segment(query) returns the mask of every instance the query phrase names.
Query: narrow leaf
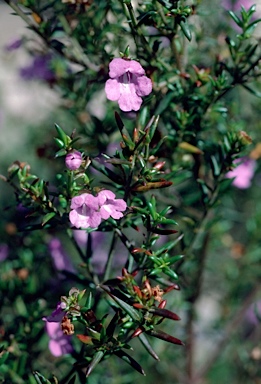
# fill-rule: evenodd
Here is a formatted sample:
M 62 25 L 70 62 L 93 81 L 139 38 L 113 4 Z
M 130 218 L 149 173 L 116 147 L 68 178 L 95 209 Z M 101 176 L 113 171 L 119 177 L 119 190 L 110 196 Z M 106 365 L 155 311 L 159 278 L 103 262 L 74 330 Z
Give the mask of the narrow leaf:
M 170 343 L 180 345 L 185 345 L 182 341 L 162 331 L 158 331 L 152 330 L 151 331 L 147 331 L 146 333 L 152 336 Z
M 125 352 L 122 350 L 118 350 L 120 351 L 115 351 L 114 354 L 129 364 L 137 371 L 143 375 L 146 376 L 146 375 L 143 369 L 137 361 L 135 360 Z
M 87 369 L 86 373 L 86 377 L 88 377 L 91 373 L 95 367 L 96 367 L 103 357 L 105 353 L 104 351 L 98 351 L 94 356 L 93 360 L 92 360 Z
M 0 355 L 0 366 L 4 364 L 6 361 L 9 355 L 9 352 L 1 352 Z
M 174 97 L 176 93 L 174 92 L 169 92 L 160 102 L 156 109 L 155 114 L 156 115 L 160 115 L 164 110 L 168 108 L 169 105 Z
M 144 347 L 148 352 L 155 360 L 160 361 L 159 357 L 157 355 L 153 349 L 149 342 L 144 334 L 145 333 L 141 333 L 138 337 L 139 337 L 139 339 Z
M 78 334 L 76 335 L 79 340 L 85 344 L 89 344 L 87 345 L 93 344 L 92 339 L 92 337 L 90 336 L 85 335 L 81 334 Z
M 131 306 L 122 300 L 115 296 L 111 294 L 108 288 L 104 286 L 100 285 L 101 288 L 110 295 L 110 296 L 118 305 L 121 308 L 135 321 L 141 321 L 141 317 L 137 311 Z
M 242 28 L 243 27 L 243 23 L 242 22 L 239 18 L 234 12 L 230 11 L 228 11 L 230 16 L 237 25 Z
M 42 226 L 43 226 L 55 216 L 57 214 L 54 212 L 49 212 L 51 213 L 47 213 L 44 217 L 42 221 Z
M 74 384 L 76 379 L 76 375 L 75 377 L 74 375 L 68 383 L 69 384 Z
M 192 38 L 192 36 L 191 31 L 186 20 L 182 19 L 179 23 L 179 24 L 184 35 L 190 42 Z
M 159 316 L 166 318 L 168 318 L 175 321 L 180 320 L 180 317 L 176 314 L 171 311 L 170 311 L 166 309 L 156 308 L 152 308 L 148 311 L 154 315 Z
M 155 255 L 158 256 L 163 253 L 169 252 L 172 248 L 176 246 L 178 243 L 183 237 L 183 235 L 180 235 L 178 238 L 165 244 L 161 247 L 155 252 Z
M 36 371 L 32 373 L 34 374 L 33 375 L 37 383 L 38 384 L 51 384 L 51 382 L 38 372 Z

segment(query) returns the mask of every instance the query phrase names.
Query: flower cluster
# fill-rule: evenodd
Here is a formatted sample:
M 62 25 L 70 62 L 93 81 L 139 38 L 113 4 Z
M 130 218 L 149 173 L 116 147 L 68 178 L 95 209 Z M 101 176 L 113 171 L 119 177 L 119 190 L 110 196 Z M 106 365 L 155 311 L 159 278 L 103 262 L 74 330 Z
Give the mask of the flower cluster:
M 88 193 L 82 194 L 73 198 L 71 204 L 71 211 L 69 217 L 71 224 L 77 228 L 95 228 L 99 226 L 102 219 L 106 220 L 110 217 L 115 219 L 119 219 L 123 216 L 122 212 L 126 210 L 127 206 L 125 201 L 122 199 L 115 199 L 115 194 L 109 190 L 101 190 L 96 197 Z
M 107 80 L 105 87 L 105 91 L 108 99 L 113 101 L 117 101 L 121 110 L 125 112 L 138 111 L 142 103 L 142 99 L 141 96 L 146 96 L 150 94 L 152 90 L 152 81 L 145 75 L 145 71 L 137 61 L 119 58 L 114 58 L 109 65 L 109 75 L 111 79 Z

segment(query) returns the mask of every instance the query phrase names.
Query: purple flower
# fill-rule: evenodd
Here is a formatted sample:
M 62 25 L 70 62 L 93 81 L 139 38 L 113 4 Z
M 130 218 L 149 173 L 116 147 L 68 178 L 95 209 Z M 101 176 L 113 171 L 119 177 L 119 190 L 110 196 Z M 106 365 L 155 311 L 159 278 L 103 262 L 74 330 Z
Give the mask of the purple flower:
M 53 82 L 56 80 L 56 76 L 54 71 L 51 67 L 52 56 L 49 54 L 47 55 L 39 55 L 34 57 L 32 63 L 28 66 L 20 69 L 20 76 L 25 80 L 33 80 L 35 79 L 40 80 L 44 80 L 49 82 Z
M 72 199 L 71 206 L 71 211 L 69 217 L 71 224 L 78 228 L 82 227 L 87 228 L 89 227 L 94 228 L 98 227 L 101 221 L 101 216 L 99 212 L 99 206 L 98 199 L 92 195 L 88 193 L 84 193 L 84 194 L 77 196 Z
M 115 194 L 109 190 L 104 190 L 98 193 L 98 199 L 100 207 L 100 212 L 102 219 L 107 219 L 111 217 L 115 219 L 119 219 L 123 216 L 122 211 L 125 211 L 127 206 L 125 201 L 122 199 L 115 199 Z
M 112 240 L 112 234 L 108 232 L 93 231 L 89 234 L 83 230 L 74 230 L 73 233 L 75 239 L 80 247 L 85 250 L 87 246 L 88 238 L 91 242 L 92 252 L 91 260 L 90 261 L 92 265 L 94 272 L 100 275 L 104 272 L 105 265 L 108 258 L 108 245 Z M 127 259 L 128 255 L 128 252 L 122 242 L 118 241 L 115 247 L 114 260 L 112 268 L 113 268 L 113 274 L 120 275 L 122 266 Z
M 50 322 L 60 323 L 63 318 L 66 314 L 65 310 L 64 310 L 66 306 L 65 303 L 58 302 L 56 309 L 51 313 L 51 315 L 42 318 L 43 321 Z
M 136 61 L 119 58 L 114 58 L 109 65 L 109 75 L 111 79 L 107 80 L 105 86 L 105 91 L 108 99 L 114 101 L 118 101 L 119 106 L 122 111 L 127 112 L 134 110 L 134 111 L 138 111 L 142 103 L 142 99 L 141 96 L 145 96 L 150 94 L 152 90 L 152 83 L 150 79 L 145 76 L 145 72 L 141 65 Z
M 75 270 L 68 256 L 63 249 L 61 241 L 57 238 L 52 238 L 48 245 L 51 256 L 55 267 L 57 271 L 65 271 L 73 273 L 75 273 Z
M 71 206 L 71 211 L 69 217 L 71 224 L 78 228 L 87 228 L 89 227 L 94 228 L 98 227 L 102 219 L 107 219 L 110 217 L 117 219 L 121 218 L 123 216 L 122 211 L 126 210 L 127 206 L 125 201 L 121 199 L 115 199 L 115 194 L 109 190 L 105 190 L 98 193 L 99 194 L 95 197 L 92 195 L 87 193 L 77 196 L 72 199 Z
M 7 244 L 6 244 L 0 244 L 0 261 L 2 261 L 6 260 L 7 256 L 8 258 L 9 248 Z
M 227 179 L 228 178 L 235 178 L 232 183 L 235 186 L 240 189 L 246 189 L 250 187 L 251 185 L 251 181 L 254 175 L 256 162 L 252 159 L 248 158 L 243 158 L 235 160 L 234 165 L 238 164 L 234 170 L 230 171 L 226 174 Z
M 19 38 L 14 40 L 10 43 L 5 46 L 5 50 L 8 52 L 11 52 L 20 48 L 23 42 L 23 40 Z
M 49 343 L 49 349 L 52 355 L 56 357 L 62 356 L 62 355 L 70 353 L 74 350 L 73 349 L 71 342 L 71 337 L 64 334 L 61 328 L 61 324 L 60 323 L 52 322 L 47 322 L 46 325 L 46 330 L 49 337 L 50 338 Z
M 81 166 L 82 160 L 82 156 L 80 152 L 75 150 L 66 155 L 65 162 L 66 167 L 71 170 L 76 170 Z

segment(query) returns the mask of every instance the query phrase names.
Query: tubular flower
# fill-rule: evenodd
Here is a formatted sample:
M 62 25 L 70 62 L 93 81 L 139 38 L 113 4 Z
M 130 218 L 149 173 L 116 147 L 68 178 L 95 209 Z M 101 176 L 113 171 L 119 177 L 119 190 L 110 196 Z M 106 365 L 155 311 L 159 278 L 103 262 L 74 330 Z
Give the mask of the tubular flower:
M 104 190 L 98 193 L 98 199 L 100 207 L 100 212 L 102 219 L 107 219 L 111 217 L 115 219 L 119 219 L 123 216 L 122 211 L 125 211 L 127 206 L 125 201 L 122 199 L 115 199 L 115 194 L 109 190 Z
M 82 227 L 87 228 L 89 227 L 94 228 L 98 227 L 102 219 L 107 219 L 110 217 L 117 219 L 121 218 L 123 216 L 122 211 L 125 211 L 127 206 L 124 200 L 120 199 L 115 199 L 115 194 L 109 190 L 105 190 L 98 193 L 96 197 L 92 195 L 87 193 L 77 196 L 72 199 L 71 206 L 71 211 L 69 217 L 71 224 L 78 228 Z
M 142 96 L 146 96 L 150 94 L 152 90 L 152 82 L 145 74 L 145 72 L 141 65 L 136 61 L 119 58 L 114 58 L 109 65 L 109 75 L 111 79 L 107 80 L 105 87 L 105 91 L 108 99 L 113 101 L 117 101 L 121 110 L 125 112 L 138 111 L 142 103 Z
M 46 331 L 49 337 L 49 349 L 52 355 L 56 357 L 59 357 L 65 354 L 68 354 L 74 351 L 71 343 L 71 337 L 64 334 L 59 323 L 51 322 L 47 322 L 46 325 Z
M 71 211 L 69 217 L 71 224 L 78 228 L 82 227 L 87 228 L 89 227 L 94 228 L 98 227 L 101 221 L 101 216 L 99 212 L 99 208 L 98 199 L 92 195 L 88 193 L 84 193 L 84 194 L 77 196 L 72 199 L 71 206 Z

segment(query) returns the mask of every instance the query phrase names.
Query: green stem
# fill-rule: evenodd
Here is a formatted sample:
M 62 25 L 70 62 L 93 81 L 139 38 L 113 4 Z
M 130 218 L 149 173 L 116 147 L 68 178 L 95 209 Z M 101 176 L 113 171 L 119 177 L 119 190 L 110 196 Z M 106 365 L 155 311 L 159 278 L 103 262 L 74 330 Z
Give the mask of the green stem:
M 74 237 L 71 229 L 67 229 L 67 233 L 74 246 L 79 254 L 84 263 L 85 263 L 86 267 L 87 274 L 89 279 L 92 280 L 97 286 L 99 283 L 99 281 L 98 276 L 91 271 L 90 266 L 89 260 L 86 257 L 86 256 L 78 244 Z
M 138 26 L 137 23 L 133 7 L 131 1 L 126 1 L 125 4 L 128 10 L 129 16 L 130 16 L 131 24 L 130 24 L 134 39 L 137 44 L 136 37 L 137 36 L 140 38 L 141 42 L 143 45 L 143 49 L 145 48 L 150 56 L 154 55 L 153 54 L 151 47 L 150 47 L 148 42 Z
M 97 73 L 100 68 L 100 66 L 98 66 L 92 63 L 86 55 L 83 50 L 83 49 L 79 43 L 78 40 L 73 37 L 72 38 L 72 33 L 71 28 L 65 16 L 60 14 L 59 19 L 60 21 L 64 30 L 69 37 L 70 35 L 70 40 L 72 45 L 70 48 L 70 53 L 74 55 L 74 58 L 76 58 L 77 62 L 81 63 L 86 67 Z
M 108 280 L 111 272 L 113 258 L 115 251 L 116 236 L 116 232 L 114 232 L 113 235 L 109 252 L 108 257 L 106 264 L 104 273 L 103 280 L 106 281 Z

